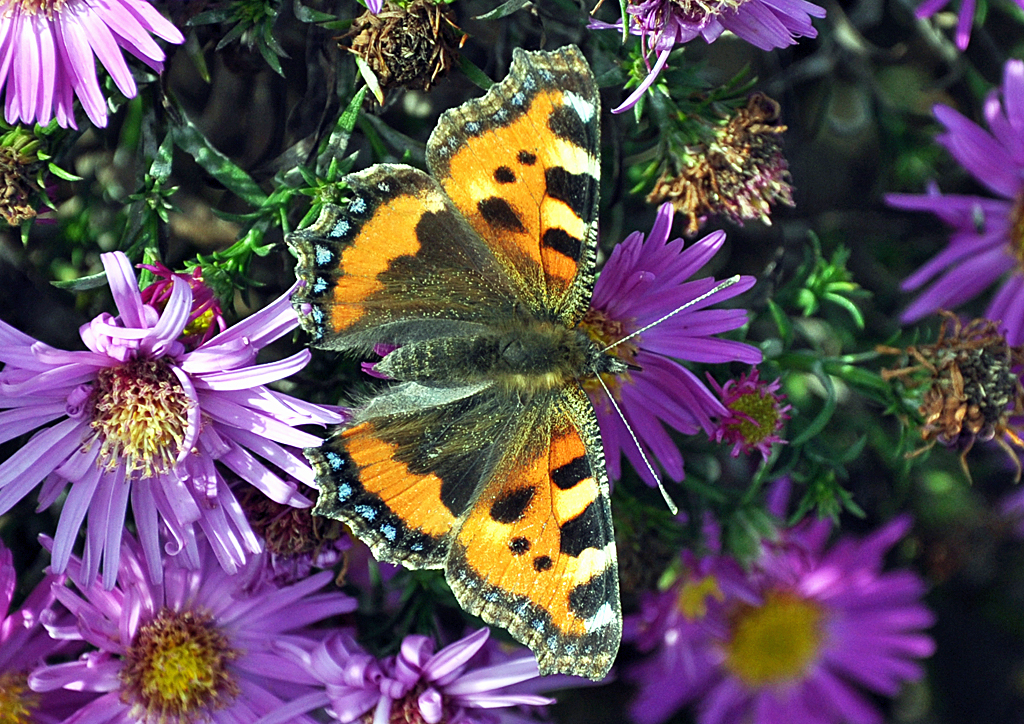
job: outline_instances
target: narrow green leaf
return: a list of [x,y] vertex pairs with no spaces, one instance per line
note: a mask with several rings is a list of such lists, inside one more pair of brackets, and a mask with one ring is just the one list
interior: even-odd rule
[[384,97],[377,78],[374,72],[360,55],[354,54],[355,63],[360,74],[370,91],[375,97],[379,104],[383,105],[384,101]]
[[193,64],[201,78],[208,84],[211,82],[211,77],[202,48],[199,43],[195,30],[191,30],[188,34],[184,48],[186,54]]
[[187,25],[194,26],[223,23],[234,17],[234,9],[229,7],[224,7],[199,13],[188,20]]
[[820,362],[816,361],[812,366],[812,370],[825,388],[827,395],[821,411],[801,433],[790,441],[791,445],[795,447],[803,444],[820,433],[834,414],[837,406],[837,396],[835,387],[830,377],[822,368]]
[[212,145],[193,123],[188,119],[183,110],[179,109],[180,124],[173,127],[171,131],[176,145],[193,157],[200,166],[232,192],[253,206],[262,206],[268,198],[251,177]]
[[475,20],[496,20],[504,18],[534,4],[530,0],[508,0],[494,9],[486,13],[472,18]]
[[317,174],[321,177],[330,179],[328,172],[328,167],[337,160],[341,158],[347,149],[348,143],[359,116],[366,94],[369,90],[368,86],[363,86],[357,91],[340,117],[325,146],[317,162]]
[[83,178],[76,175],[72,174],[56,165],[55,163],[51,162],[47,164],[49,172],[60,179],[71,182],[83,181]]
[[483,90],[489,90],[494,83],[485,73],[464,55],[459,56],[460,69],[472,83]]
[[337,19],[335,15],[319,11],[302,4],[299,0],[293,1],[293,11],[297,19],[304,23],[313,23],[331,21]]
[[65,290],[75,292],[85,291],[99,288],[105,286],[107,283],[106,271],[91,275],[68,281],[52,281],[51,283],[54,287]]

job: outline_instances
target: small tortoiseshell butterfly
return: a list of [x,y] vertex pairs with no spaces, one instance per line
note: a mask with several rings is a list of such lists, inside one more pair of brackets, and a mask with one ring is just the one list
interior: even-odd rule
[[381,343],[395,348],[374,368],[395,381],[355,410],[350,422],[320,448],[307,450],[322,491],[314,513],[342,520],[383,560],[413,568],[440,568],[464,609],[504,628],[535,652],[542,674],[560,672],[600,679],[608,673],[619,647],[622,626],[613,528],[604,458],[595,412],[580,383],[601,373],[623,373],[625,364],[604,352],[577,326],[588,309],[594,283],[599,179],[599,96],[590,68],[575,46],[551,52],[515,51],[509,76],[482,96],[442,115],[426,146],[429,174],[405,165],[378,165],[345,178],[353,196],[346,208],[327,207],[313,226],[289,236],[302,285],[292,300],[318,348],[366,351]]

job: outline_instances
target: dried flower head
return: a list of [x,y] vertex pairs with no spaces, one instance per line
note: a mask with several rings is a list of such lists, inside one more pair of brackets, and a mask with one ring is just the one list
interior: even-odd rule
[[0,215],[10,226],[16,226],[35,217],[38,205],[50,203],[45,194],[42,183],[42,177],[46,169],[46,163],[39,157],[43,145],[30,129],[16,126],[0,137]]
[[761,93],[754,93],[749,97],[746,107],[739,110],[724,124],[714,129],[712,139],[704,146],[694,149],[683,171],[675,177],[662,176],[647,197],[649,203],[670,202],[676,210],[690,218],[687,233],[694,234],[706,218],[715,215],[725,216],[738,223],[751,219],[759,219],[770,225],[771,205],[778,202],[793,206],[792,190],[789,184],[788,164],[781,151],[781,135],[788,127],[779,123],[780,107],[776,101]]
[[368,10],[355,20],[350,35],[355,35],[350,49],[363,58],[375,74],[382,88],[402,87],[426,91],[455,65],[458,36],[451,11],[444,4],[428,0],[416,0],[405,5],[388,0],[377,13]]
[[919,410],[923,418],[921,437],[929,444],[911,455],[917,455],[938,442],[950,447],[956,446],[962,448],[961,463],[966,474],[970,478],[965,458],[975,442],[993,440],[1011,456],[1017,469],[1016,480],[1021,478],[1021,462],[1006,440],[1024,448],[1024,444],[1011,420],[1011,416],[1024,413],[1024,386],[1015,370],[1024,365],[1024,346],[1010,347],[995,322],[980,317],[964,325],[952,312],[942,311],[944,321],[937,341],[932,345],[911,346],[904,350],[879,346],[880,353],[905,354],[917,362],[913,365],[881,371],[884,380],[899,378],[911,389],[925,388]]

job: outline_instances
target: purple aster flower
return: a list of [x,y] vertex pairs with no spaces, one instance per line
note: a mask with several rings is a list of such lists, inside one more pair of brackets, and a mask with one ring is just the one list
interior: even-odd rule
[[[795,44],[798,37],[816,37],[817,32],[811,23],[811,17],[825,17],[826,11],[818,5],[802,0],[641,0],[637,2],[631,0],[626,6],[630,32],[641,37],[642,51],[648,72],[645,79],[613,113],[620,113],[632,107],[655,81],[667,62],[669,55],[676,45],[688,42],[700,36],[708,43],[714,42],[727,30],[762,50],[770,50]],[[623,18],[613,25],[592,19],[589,29],[615,29],[622,33]],[[647,60],[651,54],[657,55],[653,68]]]
[[56,530],[51,569],[64,572],[80,528],[88,514],[82,581],[91,581],[103,560],[104,585],[113,587],[129,498],[151,578],[158,582],[162,568],[158,531],[163,523],[173,539],[166,552],[183,555],[190,566],[199,566],[196,526],[205,531],[225,571],[232,572],[261,546],[215,461],[277,502],[306,507],[310,502],[297,492],[297,483],[313,484],[313,472],[296,449],[321,443],[319,438],[296,429],[296,425],[340,423],[342,415],[267,389],[264,384],[295,374],[309,361],[308,349],[282,361],[254,366],[258,351],[299,324],[287,293],[266,308],[189,352],[179,340],[193,313],[191,285],[176,276],[162,312],[143,303],[129,260],[121,252],[101,255],[119,316],[101,315],[79,330],[88,351],[63,351],[46,346],[0,321],[0,410],[0,442],[42,427],[23,447],[0,466],[0,513],[6,512],[41,482],[40,509],[51,505],[67,485],[71,484]]
[[542,706],[554,702],[550,698],[528,693],[510,693],[501,691],[507,687],[537,678],[539,671],[535,658],[529,653],[498,664],[476,668],[470,664],[489,636],[489,629],[483,628],[435,653],[432,639],[421,635],[405,636],[398,655],[379,660],[364,652],[344,633],[333,634],[310,652],[297,645],[288,647],[297,664],[320,681],[323,688],[316,693],[294,701],[291,706],[261,720],[257,724],[283,724],[295,716],[325,706],[332,717],[343,724],[362,722],[381,724],[398,721],[428,724],[491,724],[501,719],[486,710],[515,706]]
[[[728,411],[694,373],[675,360],[679,359],[701,363],[741,361],[751,365],[761,361],[761,352],[750,345],[713,336],[744,326],[748,315],[743,309],[709,309],[712,305],[732,298],[751,288],[756,280],[747,275],[734,284],[715,293],[616,347],[615,353],[634,368],[618,376],[604,379],[650,460],[658,461],[672,480],[684,479],[682,454],[665,429],[665,425],[689,435],[702,430],[711,435],[717,427],[711,418],[727,416]],[[659,208],[654,226],[646,241],[642,232],[634,232],[613,250],[596,283],[590,309],[580,325],[600,344],[609,346],[714,289],[719,283],[712,277],[688,280],[712,259],[725,241],[725,232],[717,231],[686,247],[682,239],[669,240],[674,211],[668,202]],[[611,478],[621,478],[620,459],[624,454],[645,481],[655,483],[632,438],[601,387],[588,382],[587,389],[596,408]]]
[[[276,650],[277,645],[313,647],[323,636],[323,630],[307,628],[329,617],[353,611],[357,602],[338,591],[318,592],[331,583],[332,574],[326,571],[289,587],[251,586],[265,562],[259,555],[250,560],[245,570],[231,576],[220,567],[205,540],[200,539],[200,566],[194,570],[181,567],[179,558],[165,558],[160,583],[148,575],[137,540],[124,536],[117,587],[108,591],[97,578],[77,590],[54,585],[55,597],[75,615],[73,624],[49,627],[53,636],[86,644],[91,648],[77,661],[38,668],[28,677],[32,690],[42,692],[71,689],[101,694],[67,721],[116,724],[174,722],[178,724],[233,724],[253,721],[310,692],[315,680]],[[82,563],[74,556],[67,566],[73,580],[83,580]],[[305,716],[296,716],[290,721],[314,724]]]
[[[777,722],[828,724],[879,724],[883,718],[861,691],[894,697],[903,683],[920,679],[924,672],[918,660],[934,652],[934,643],[922,630],[933,624],[933,616],[921,602],[925,583],[911,571],[882,572],[883,556],[907,532],[911,521],[903,516],[861,541],[846,536],[828,548],[829,522],[813,520],[786,531],[778,543],[765,543],[764,552],[748,576],[748,598],[705,595],[706,613],[698,627],[677,627],[678,635],[670,636],[662,629],[663,646],[675,652],[658,651],[661,660],[688,654],[696,666],[649,667],[631,712],[640,724],[658,724],[684,703],[698,702],[698,724],[773,724]],[[715,592],[713,585],[691,575],[679,585]],[[722,564],[704,562],[702,571]],[[673,697],[671,709],[662,699]]]
[[759,369],[753,368],[750,374],[742,373],[738,379],[730,379],[720,387],[709,373],[708,378],[729,414],[721,419],[713,435],[715,441],[732,445],[731,456],[736,457],[742,452],[747,454],[757,449],[765,461],[770,457],[772,444],[787,444],[778,434],[789,417],[790,405],[781,405],[786,395],[779,393],[780,379],[767,383],[759,379]]
[[7,83],[5,117],[9,123],[39,123],[46,126],[55,117],[60,126],[77,128],[73,108],[74,96],[78,97],[87,115],[94,125],[101,127],[107,124],[107,104],[102,94],[95,66],[96,58],[108,72],[121,93],[130,99],[136,95],[136,84],[121,51],[127,51],[158,73],[162,71],[165,54],[150,35],[155,35],[171,43],[184,43],[184,36],[146,0],[5,0],[0,20],[0,86]]
[[888,194],[885,201],[896,208],[932,212],[953,228],[948,247],[903,281],[902,288],[909,291],[931,284],[902,314],[903,322],[914,322],[940,309],[952,309],[971,299],[1000,279],[1004,280],[984,316],[1004,324],[1008,343],[1013,346],[1024,343],[1024,60],[1010,60],[1005,65],[1002,92],[993,91],[986,100],[984,112],[990,132],[984,130],[947,105],[936,105],[932,112],[947,130],[936,138],[977,181],[1001,198],[943,194],[932,183],[926,195]]
[[19,610],[11,612],[10,608],[17,583],[12,553],[0,542],[0,720],[12,722],[29,722],[48,724],[70,715],[95,696],[88,693],[59,691],[42,694],[32,692],[28,687],[28,674],[48,657],[58,654],[68,655],[74,648],[73,642],[51,638],[42,622],[54,617],[51,607],[55,600],[53,585],[60,585],[63,580],[60,576],[48,576],[27,596]]

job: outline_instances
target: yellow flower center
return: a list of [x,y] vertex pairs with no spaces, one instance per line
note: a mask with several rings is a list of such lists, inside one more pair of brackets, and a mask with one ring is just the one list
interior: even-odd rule
[[745,606],[737,614],[732,622],[731,638],[726,646],[726,667],[749,687],[760,687],[794,681],[805,675],[810,666],[818,659],[823,638],[822,623],[823,613],[816,604],[786,592],[771,592],[760,607]]
[[60,14],[68,0],[8,0],[4,5],[2,12],[5,17],[10,17],[16,9],[20,10],[22,14],[31,15],[41,14],[51,19],[56,15]]
[[727,406],[730,410],[744,414],[751,419],[741,419],[735,423],[729,423],[726,427],[736,431],[749,446],[754,447],[774,432],[779,420],[779,411],[774,397],[769,393],[762,395],[758,390],[740,396]]
[[116,367],[103,369],[99,372],[92,398],[93,407],[91,424],[101,441],[100,462],[112,470],[123,460],[129,474],[139,472],[144,479],[173,468],[183,445],[188,427],[188,413],[193,403],[174,374],[163,360],[138,360],[130,361]]
[[31,724],[34,720],[31,713],[39,707],[39,696],[27,688],[27,676],[24,672],[10,671],[0,674],[0,724]]
[[214,322],[215,316],[213,309],[208,309],[187,324],[182,333],[181,337],[184,338],[202,337]]
[[724,600],[724,595],[715,576],[709,575],[702,578],[688,580],[681,585],[677,601],[678,610],[690,621],[704,618],[707,614],[708,603],[709,599],[714,599],[720,602]]
[[241,691],[227,665],[239,656],[239,652],[230,647],[227,637],[215,627],[211,615],[194,612],[176,612],[165,608],[151,621],[140,628],[127,651],[119,677],[122,684],[121,700],[131,707],[130,716],[146,724],[190,724],[209,720],[211,712],[228,706]]

